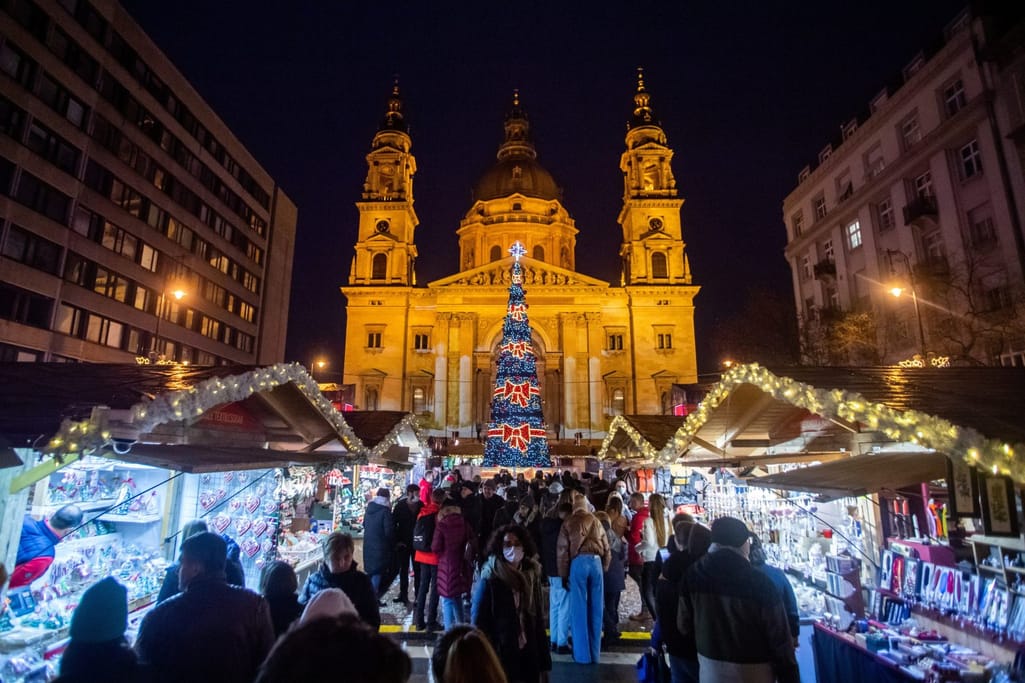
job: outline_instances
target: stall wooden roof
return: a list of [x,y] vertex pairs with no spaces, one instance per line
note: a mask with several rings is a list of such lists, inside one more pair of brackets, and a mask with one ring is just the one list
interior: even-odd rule
[[1025,469],[1014,456],[1025,458],[1025,422],[1020,419],[1025,402],[1025,368],[788,368],[776,372],[753,364],[734,367],[716,382],[693,387],[707,396],[667,441],[662,434],[677,418],[650,416],[646,426],[633,416],[615,418],[599,454],[603,459],[623,459],[641,462],[690,462],[716,464],[745,464],[785,460],[832,459],[873,450],[894,442],[916,442],[926,448],[976,460],[1025,482]]
[[[173,365],[27,364],[0,364],[0,436],[15,445],[61,456],[78,455],[85,447],[71,448],[71,442],[86,443],[83,432],[89,432],[89,453],[194,472],[271,466],[296,462],[310,464],[346,458],[361,460],[380,455],[397,441],[397,432],[408,432],[406,446],[418,444],[414,418],[406,413],[341,414],[321,395],[313,378],[300,365],[198,367]],[[239,406],[237,419],[245,428],[223,429],[214,418],[232,406]],[[355,426],[346,421],[346,416],[354,416]]]

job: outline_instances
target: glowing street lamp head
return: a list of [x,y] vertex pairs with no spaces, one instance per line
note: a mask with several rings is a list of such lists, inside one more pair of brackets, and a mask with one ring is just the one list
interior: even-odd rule
[[888,292],[893,296],[898,298],[904,293],[904,288],[897,286],[893,286]]
[[182,289],[178,288],[170,292],[173,297],[177,300],[180,300],[186,296],[187,292]]
[[315,364],[318,369],[323,370],[327,365],[327,361],[326,361],[322,359],[318,359]]

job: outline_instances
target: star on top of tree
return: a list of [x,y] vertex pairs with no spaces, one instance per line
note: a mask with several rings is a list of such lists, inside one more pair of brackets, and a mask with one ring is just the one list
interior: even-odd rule
[[517,241],[508,249],[509,253],[513,255],[515,260],[518,262],[521,257],[525,255],[527,251],[521,242]]

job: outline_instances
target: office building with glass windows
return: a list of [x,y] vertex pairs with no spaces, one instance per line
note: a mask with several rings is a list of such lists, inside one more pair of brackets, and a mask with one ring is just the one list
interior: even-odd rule
[[168,59],[117,2],[80,0],[1,0],[0,5],[0,360],[130,362],[137,358],[202,364],[265,364],[283,360],[297,214],[296,207]]

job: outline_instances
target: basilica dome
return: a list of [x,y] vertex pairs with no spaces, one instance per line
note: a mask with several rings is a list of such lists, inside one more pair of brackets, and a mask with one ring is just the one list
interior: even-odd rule
[[497,163],[485,172],[474,187],[473,195],[474,201],[486,201],[510,196],[517,193],[525,196],[547,200],[561,200],[561,191],[551,174],[536,161],[537,154],[531,139],[528,117],[520,104],[518,92],[514,92],[513,106],[505,118],[505,136],[497,154]]

